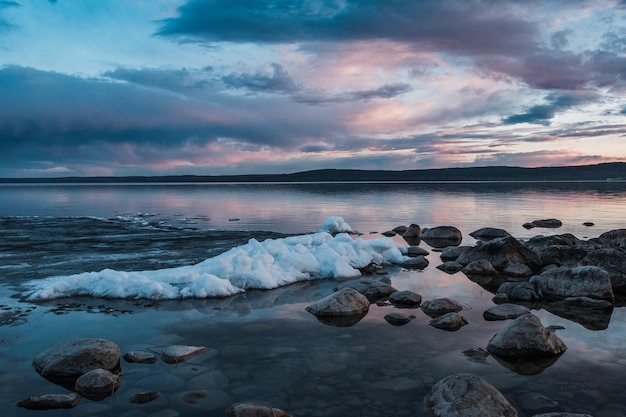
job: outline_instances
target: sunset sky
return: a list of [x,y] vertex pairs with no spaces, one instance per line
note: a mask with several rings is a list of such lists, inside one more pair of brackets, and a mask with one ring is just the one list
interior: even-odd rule
[[387,169],[393,170],[500,165],[532,167],[626,161],[626,0],[613,0],[183,0],[0,0],[0,177],[284,173],[324,168]]

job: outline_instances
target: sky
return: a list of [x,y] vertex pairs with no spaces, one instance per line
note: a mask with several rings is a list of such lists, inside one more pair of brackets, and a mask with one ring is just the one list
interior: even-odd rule
[[330,168],[398,170],[501,165],[526,167],[580,165],[626,160],[626,0],[73,0],[0,0],[0,177],[116,176],[133,175],[211,175],[284,173]]

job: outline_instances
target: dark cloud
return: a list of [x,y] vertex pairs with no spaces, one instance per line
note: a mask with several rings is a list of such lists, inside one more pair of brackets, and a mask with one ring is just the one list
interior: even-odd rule
[[562,30],[555,33],[551,36],[551,46],[557,50],[564,49],[569,43],[568,36],[573,32],[570,30]]
[[227,87],[240,89],[241,88],[257,92],[284,93],[293,93],[298,91],[302,88],[297,85],[281,64],[271,63],[273,74],[262,73],[258,72],[254,74],[247,73],[231,74],[222,78],[222,80]]
[[[15,28],[15,26],[0,16],[0,34]],[[20,5],[18,2],[6,0],[0,0],[0,12],[4,9],[6,9],[12,7],[19,7]]]
[[503,124],[511,124],[528,123],[549,125],[551,119],[560,111],[566,110],[584,101],[583,98],[572,94],[553,94],[546,97],[548,104],[536,105],[528,108],[526,112],[509,116],[503,120]]
[[620,114],[622,114],[626,115],[626,105],[620,112]]
[[514,56],[535,49],[538,27],[511,10],[516,4],[479,0],[424,0],[418,1],[390,0],[190,0],[178,9],[178,17],[163,20],[157,35],[196,40],[202,42],[271,43],[269,44],[300,43],[313,41],[334,42],[384,39],[409,43],[420,49],[444,50],[452,52],[497,54]]
[[386,84],[375,89],[350,91],[340,94],[333,95],[317,91],[304,91],[294,96],[294,100],[300,103],[315,105],[324,105],[336,103],[343,103],[361,101],[367,101],[378,98],[385,99],[389,99],[412,90],[411,85],[404,83],[395,83],[393,84]]
[[210,68],[204,70],[199,73],[190,71],[184,68],[171,70],[167,69],[140,69],[119,68],[103,73],[103,76],[114,79],[126,81],[134,84],[174,91],[181,91],[205,88],[213,82],[208,76],[211,72]]

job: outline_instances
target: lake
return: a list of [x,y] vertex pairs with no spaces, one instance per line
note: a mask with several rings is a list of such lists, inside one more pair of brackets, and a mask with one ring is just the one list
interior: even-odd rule
[[[233,402],[257,402],[281,408],[297,416],[424,416],[423,398],[438,379],[462,371],[481,376],[503,393],[523,417],[547,411],[570,411],[608,417],[626,415],[626,351],[626,312],[622,301],[606,318],[607,328],[595,330],[542,309],[533,311],[545,325],[562,326],[557,332],[569,348],[555,363],[534,375],[517,374],[493,358],[470,357],[462,352],[483,347],[506,322],[485,322],[481,313],[492,305],[493,294],[460,273],[449,275],[437,269],[439,254],[424,242],[419,245],[430,251],[430,265],[422,271],[390,267],[388,277],[397,290],[413,290],[427,299],[450,296],[467,306],[462,313],[470,324],[453,333],[429,327],[429,318],[418,309],[401,311],[416,316],[409,324],[399,327],[389,325],[382,316],[398,310],[388,305],[373,305],[365,318],[351,327],[325,326],[304,310],[307,305],[331,293],[338,282],[331,279],[306,281],[271,290],[254,290],[220,299],[128,300],[79,297],[33,302],[20,301],[26,282],[105,269],[124,271],[162,270],[196,264],[254,240],[279,239],[318,231],[329,216],[340,216],[360,235],[353,238],[370,240],[399,225],[419,224],[423,228],[445,225],[457,226],[463,233],[463,246],[477,243],[468,233],[486,226],[502,228],[523,241],[537,235],[569,233],[586,240],[613,229],[625,228],[626,182],[544,183],[152,184],[120,184],[0,185],[0,376],[0,413],[4,416],[32,415],[14,404],[29,396],[67,391],[41,378],[31,367],[33,356],[58,343],[82,337],[101,337],[114,341],[124,351],[160,348],[169,344],[206,346],[219,350],[219,355],[177,364],[136,365],[122,362],[122,384],[114,395],[101,401],[82,400],[73,410],[39,412],[47,415],[186,416],[224,416],[224,409]],[[524,222],[555,217],[564,223],[559,229],[524,229]],[[160,391],[159,399],[143,405],[129,403],[128,397],[140,391]],[[189,392],[202,393],[195,404],[182,399]],[[400,247],[408,244],[397,235],[391,239]]]

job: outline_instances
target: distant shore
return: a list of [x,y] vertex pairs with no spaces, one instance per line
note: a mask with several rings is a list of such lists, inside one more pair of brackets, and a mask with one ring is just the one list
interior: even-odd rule
[[210,175],[129,176],[67,177],[17,178],[0,178],[0,183],[79,183],[84,184],[107,183],[295,183],[318,182],[519,182],[558,182],[569,181],[576,182],[591,181],[595,182],[604,181],[617,182],[626,181],[626,162],[618,162],[593,165],[530,168],[501,166],[431,169],[394,171],[388,170],[327,169],[283,174]]

